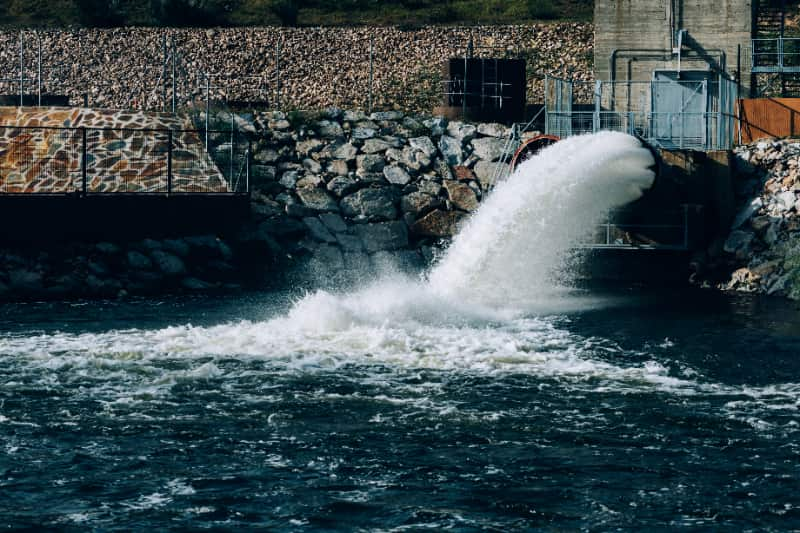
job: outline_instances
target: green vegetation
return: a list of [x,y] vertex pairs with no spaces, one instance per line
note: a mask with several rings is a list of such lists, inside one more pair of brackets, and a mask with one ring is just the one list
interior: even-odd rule
[[429,24],[521,24],[545,20],[591,20],[594,0],[8,0],[0,3],[0,25],[7,27],[79,25],[93,27],[132,25],[199,26],[274,25],[304,26],[329,25],[399,25],[405,27],[414,27]]

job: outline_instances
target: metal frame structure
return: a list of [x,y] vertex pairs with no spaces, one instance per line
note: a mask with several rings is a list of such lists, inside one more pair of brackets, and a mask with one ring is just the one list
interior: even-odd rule
[[751,70],[754,74],[767,73],[800,73],[800,38],[789,38],[780,37],[776,38],[766,38],[752,39],[750,47]]
[[[692,149],[705,151],[728,149],[733,145],[736,119],[735,107],[738,96],[738,84],[726,77],[719,75],[707,81],[661,81],[655,78],[648,82],[608,82],[598,81],[594,83],[592,104],[578,107],[574,102],[574,89],[576,82],[548,76],[545,81],[545,133],[563,137],[606,130],[619,131],[640,137],[654,146],[666,149]],[[700,91],[704,100],[701,112],[688,110],[688,101],[680,102],[673,111],[663,111],[656,96],[663,89],[681,91],[696,95]]]

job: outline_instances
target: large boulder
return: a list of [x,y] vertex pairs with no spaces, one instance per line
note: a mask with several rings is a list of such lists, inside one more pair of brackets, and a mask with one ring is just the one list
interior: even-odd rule
[[390,143],[381,139],[376,139],[374,138],[366,140],[361,148],[361,151],[366,154],[371,154],[380,153],[384,152],[391,147]]
[[363,244],[366,251],[371,253],[384,250],[394,250],[406,247],[408,246],[408,232],[405,223],[398,221],[388,222],[364,224],[356,226],[355,229]]
[[497,161],[503,156],[506,143],[506,141],[502,139],[489,137],[474,139],[472,142],[473,152],[479,159],[486,161]]
[[127,262],[130,268],[136,270],[150,270],[153,266],[151,259],[145,255],[137,251],[131,250],[126,255]]
[[421,191],[416,191],[402,197],[401,202],[401,208],[403,212],[412,214],[415,219],[425,214],[442,205],[441,199]]
[[341,126],[339,123],[332,121],[324,120],[317,123],[317,127],[320,135],[324,138],[337,138],[343,136],[343,131]]
[[437,237],[452,237],[459,231],[461,223],[467,215],[456,211],[450,211],[434,210],[415,222],[411,227],[412,233],[422,236]]
[[358,148],[350,143],[346,143],[339,146],[332,151],[332,156],[336,159],[348,161],[356,160],[355,159],[358,152]]
[[338,205],[335,199],[330,196],[327,192],[319,188],[299,188],[296,192],[302,203],[305,208],[315,212],[338,211]]
[[377,130],[375,128],[360,126],[355,128],[352,132],[352,139],[363,140],[374,138],[377,134]]
[[433,157],[436,153],[436,147],[433,142],[429,137],[425,136],[418,137],[409,139],[410,147],[417,151],[420,151],[426,154],[429,158]]
[[458,121],[453,121],[448,124],[447,129],[447,134],[452,137],[458,140],[461,145],[472,140],[476,135],[477,129],[474,125],[465,123]]
[[367,154],[365,155],[361,155],[357,157],[357,168],[359,174],[374,173],[381,173],[386,163],[384,157],[376,154]]
[[379,220],[391,220],[397,218],[397,210],[395,206],[395,200],[394,195],[388,188],[366,188],[358,191],[342,199],[340,204],[342,212],[347,216],[358,218],[364,218],[372,221]]
[[478,201],[476,193],[467,184],[453,180],[444,180],[444,186],[452,203],[457,208],[469,212],[473,211],[478,208]]
[[495,182],[498,175],[502,178],[506,176],[509,170],[509,165],[497,162],[480,161],[475,164],[474,171],[475,175],[479,181],[482,190],[486,191],[495,185]]
[[392,165],[384,168],[383,172],[386,180],[393,184],[400,185],[407,185],[411,180],[411,175],[402,168],[398,166]]
[[338,176],[333,178],[328,182],[327,187],[328,190],[338,197],[344,196],[357,189],[359,185],[352,178],[344,176]]
[[154,263],[160,272],[168,276],[176,276],[185,274],[186,270],[185,264],[183,262],[180,258],[168,252],[161,250],[154,250],[150,254]]
[[451,166],[460,165],[463,160],[463,154],[462,145],[460,141],[451,136],[443,135],[440,139],[439,144],[439,148],[443,155],[447,164]]
[[332,243],[336,242],[336,239],[333,235],[319,219],[315,217],[305,217],[302,221],[308,229],[311,237],[318,241]]
[[340,215],[333,213],[324,213],[319,216],[319,220],[330,230],[337,233],[344,232],[347,230],[347,225],[344,221]]
[[482,135],[491,137],[500,138],[507,138],[509,134],[510,128],[498,123],[482,123],[477,125],[477,132]]
[[312,138],[307,140],[298,142],[296,145],[296,152],[301,156],[306,157],[315,152],[321,150],[324,144],[321,140]]

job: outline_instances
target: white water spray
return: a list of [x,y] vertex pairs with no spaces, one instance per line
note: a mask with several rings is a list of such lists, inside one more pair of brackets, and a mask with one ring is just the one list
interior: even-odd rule
[[548,147],[519,166],[509,179],[500,183],[455,239],[443,260],[429,274],[430,289],[444,296],[462,295],[472,301],[497,306],[535,301],[554,296],[557,281],[569,278],[565,263],[569,250],[586,238],[611,210],[636,200],[653,184],[653,155],[635,137],[615,132],[602,132],[597,134],[572,137]]

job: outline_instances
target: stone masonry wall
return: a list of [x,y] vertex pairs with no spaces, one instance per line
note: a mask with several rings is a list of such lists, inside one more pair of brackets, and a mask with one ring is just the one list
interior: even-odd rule
[[[205,98],[205,71],[214,75],[210,82],[212,97],[266,101],[275,109],[319,109],[332,105],[350,109],[367,109],[368,99],[370,40],[373,44],[374,72],[374,108],[429,112],[441,102],[441,65],[448,57],[463,57],[470,36],[474,39],[476,56],[525,57],[529,65],[529,102],[542,102],[542,82],[534,76],[550,74],[587,81],[592,78],[593,29],[591,24],[563,23],[483,27],[426,27],[409,31],[393,27],[352,28],[287,28],[273,27],[206,29],[121,28],[113,29],[47,30],[40,33],[42,40],[44,93],[70,95],[72,105],[81,105],[86,92],[89,106],[122,109],[163,109],[162,87],[171,102],[171,65],[165,77],[162,42],[174,38],[180,59],[177,65],[177,98],[179,105]],[[19,79],[19,49],[17,32],[0,32],[0,78]],[[28,93],[35,93],[37,80],[35,34],[26,31],[25,78]],[[19,94],[19,81],[0,82],[0,94]]]

